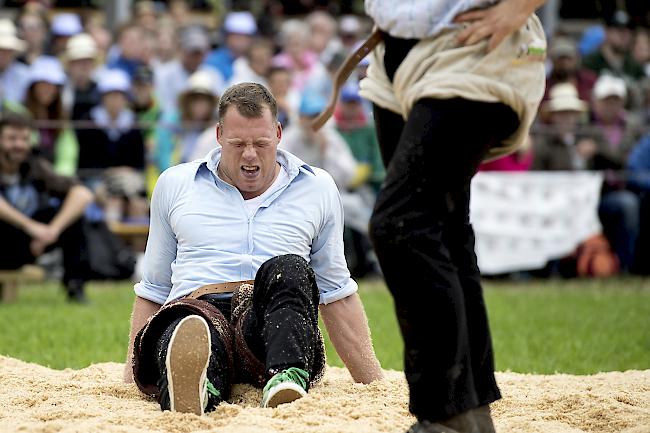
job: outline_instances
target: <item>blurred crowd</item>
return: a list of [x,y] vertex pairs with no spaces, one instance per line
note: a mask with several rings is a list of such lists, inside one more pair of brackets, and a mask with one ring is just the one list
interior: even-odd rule
[[[369,60],[362,60],[342,90],[332,120],[318,132],[311,131],[310,123],[325,107],[331,91],[333,73],[370,32],[373,23],[361,15],[335,16],[323,9],[297,16],[282,13],[281,8],[252,12],[248,10],[219,10],[217,22],[192,12],[185,1],[156,2],[134,1],[131,21],[109,29],[100,11],[61,12],[45,8],[42,2],[29,1],[14,17],[0,19],[0,117],[12,112],[30,117],[35,128],[32,139],[35,153],[50,161],[58,175],[76,176],[95,193],[96,202],[86,213],[109,222],[147,222],[148,200],[158,175],[169,166],[203,157],[216,145],[215,127],[219,95],[231,84],[250,81],[267,85],[278,101],[279,119],[284,129],[281,146],[311,164],[325,169],[332,175],[342,194],[346,227],[346,251],[352,274],[359,277],[379,272],[367,236],[367,224],[384,172],[372,121],[372,106],[359,96],[359,80],[364,77]],[[624,272],[642,270],[640,261],[649,245],[650,215],[650,30],[634,24],[622,9],[579,34],[555,34],[549,37],[547,90],[528,146],[515,154],[483,165],[482,170],[604,170],[607,174],[600,209],[605,232]]]

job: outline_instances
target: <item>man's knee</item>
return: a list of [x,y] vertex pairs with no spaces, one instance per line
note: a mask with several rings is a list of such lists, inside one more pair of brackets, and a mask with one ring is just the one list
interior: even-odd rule
[[305,259],[298,255],[292,254],[287,254],[274,257],[266,261],[260,268],[256,277],[255,292],[273,290],[296,290],[309,291],[311,294],[318,293],[313,270],[310,265]]

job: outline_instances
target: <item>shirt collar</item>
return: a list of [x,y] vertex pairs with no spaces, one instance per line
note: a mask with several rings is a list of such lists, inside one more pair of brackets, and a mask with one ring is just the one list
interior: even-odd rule
[[[276,159],[285,169],[289,176],[290,181],[297,177],[301,172],[311,176],[315,175],[313,169],[306,163],[294,155],[282,149],[277,149]],[[221,146],[217,146],[212,150],[201,160],[199,165],[197,168],[197,175],[203,166],[209,170],[218,178],[217,168],[221,157]]]

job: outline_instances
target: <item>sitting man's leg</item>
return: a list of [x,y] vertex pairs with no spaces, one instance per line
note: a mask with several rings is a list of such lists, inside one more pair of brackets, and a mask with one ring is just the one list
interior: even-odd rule
[[30,250],[30,246],[31,238],[23,231],[11,225],[4,222],[0,222],[0,239],[2,239],[5,247],[0,249],[0,269],[12,270],[22,267],[23,265],[33,263],[35,259]]
[[[247,379],[260,387],[266,382],[262,405],[266,407],[274,407],[280,404],[290,402],[305,395],[310,385],[319,379],[324,369],[324,354],[321,335],[318,326],[318,314],[319,294],[313,271],[304,259],[296,255],[282,255],[269,260],[261,266],[256,276],[251,306],[242,316],[237,324],[235,341],[238,354],[242,353],[241,340],[237,333],[244,336],[245,344],[259,361],[248,362],[249,366],[242,366],[260,372]],[[232,314],[236,317],[236,305]]]
[[206,301],[181,299],[164,306],[148,323],[136,338],[134,377],[140,389],[146,394],[153,395],[159,402],[162,410],[192,413],[200,415],[215,408],[220,402],[228,398],[233,380],[232,355],[231,351],[232,335],[228,322],[220,312]]

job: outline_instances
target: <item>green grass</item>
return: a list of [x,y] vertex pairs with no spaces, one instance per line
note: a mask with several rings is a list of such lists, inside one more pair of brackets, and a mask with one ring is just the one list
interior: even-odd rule
[[[650,368],[650,280],[634,279],[616,279],[604,281],[509,283],[486,282],[486,299],[489,311],[496,356],[497,369],[521,372],[550,373],[559,372],[583,374],[605,371]],[[133,299],[131,285],[127,283],[93,284],[89,287],[90,306],[69,305],[56,284],[22,287],[17,303],[0,305],[0,354],[6,355],[56,368],[80,368],[96,362],[114,361],[123,362],[127,343],[130,311]],[[360,291],[371,325],[377,355],[385,368],[402,369],[402,343],[393,310],[392,299],[382,283],[362,283]],[[327,340],[329,364],[342,365]]]

